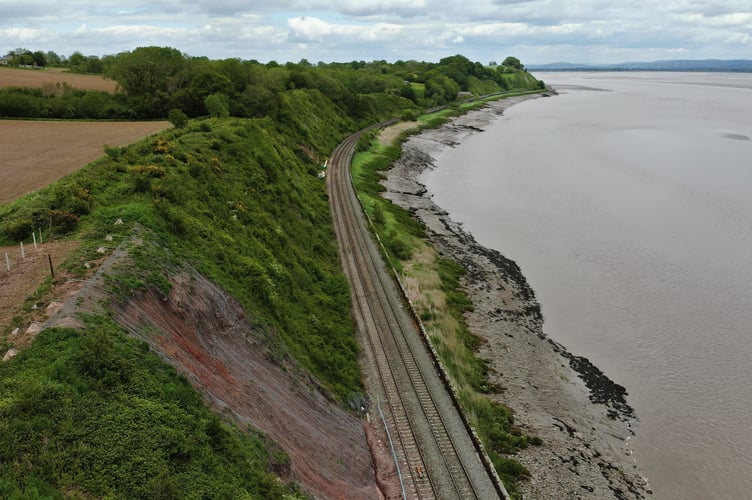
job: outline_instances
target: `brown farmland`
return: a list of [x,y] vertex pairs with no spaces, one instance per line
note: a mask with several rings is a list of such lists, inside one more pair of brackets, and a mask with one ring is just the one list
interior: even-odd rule
[[171,126],[168,121],[138,122],[79,122],[0,120],[0,205],[5,204],[51,183],[97,159],[103,155],[105,144],[112,147],[126,145]]
[[65,72],[60,69],[37,70],[13,68],[6,68],[0,67],[0,88],[9,87],[42,88],[46,86],[66,83],[72,87],[83,90],[96,90],[114,93],[116,89],[116,82],[112,80],[108,80],[98,75],[78,74]]

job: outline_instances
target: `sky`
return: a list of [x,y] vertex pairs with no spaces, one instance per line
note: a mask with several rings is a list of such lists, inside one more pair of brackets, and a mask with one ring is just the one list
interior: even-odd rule
[[482,63],[499,62],[511,54],[527,65],[566,61],[578,63],[610,63],[672,59],[752,59],[752,0],[360,0],[121,0],[114,2],[99,0],[1,0],[0,5],[0,53],[22,48],[55,52],[69,57],[75,51],[100,57],[146,46],[173,47],[190,56],[205,56],[211,59],[238,58],[245,60],[296,62],[306,58],[310,63],[386,60],[406,60],[435,61],[457,53]]

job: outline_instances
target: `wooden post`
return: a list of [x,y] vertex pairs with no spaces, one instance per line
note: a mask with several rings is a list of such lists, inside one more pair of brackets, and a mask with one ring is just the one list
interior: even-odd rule
[[25,252],[23,242],[20,242],[21,255],[23,260],[25,260]]
[[8,273],[10,270],[10,263],[8,254],[7,251],[5,254],[6,266]]
[[51,276],[54,280],[54,271],[53,266],[52,259],[50,254],[48,254],[48,259]]

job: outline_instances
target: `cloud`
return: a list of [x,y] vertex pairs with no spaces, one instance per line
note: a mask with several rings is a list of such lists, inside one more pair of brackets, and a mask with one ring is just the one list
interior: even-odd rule
[[286,60],[421,59],[436,60],[459,52],[477,61],[497,60],[506,55],[516,55],[526,64],[556,60],[573,60],[585,62],[613,62],[613,57],[641,60],[676,56],[735,58],[749,57],[752,41],[752,15],[748,0],[635,0],[624,4],[606,0],[468,0],[459,3],[443,0],[281,0],[273,2],[254,0],[121,0],[117,2],[96,0],[71,0],[67,2],[44,0],[5,0],[0,23],[0,52],[22,47],[68,54],[77,50],[87,54],[110,54],[146,45],[170,45],[186,53],[217,58],[232,57]]

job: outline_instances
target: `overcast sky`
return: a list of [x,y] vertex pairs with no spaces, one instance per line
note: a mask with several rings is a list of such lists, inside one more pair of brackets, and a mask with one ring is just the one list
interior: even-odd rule
[[231,57],[283,62],[306,59],[313,63],[320,61],[385,60],[411,59],[434,61],[456,53],[486,63],[514,55],[526,64],[553,62],[619,62],[667,59],[752,58],[752,0],[338,0],[121,0],[114,2],[98,0],[1,0],[0,5],[0,53],[22,47],[68,55],[75,51],[100,56],[152,45],[173,47],[189,55],[218,59]]

